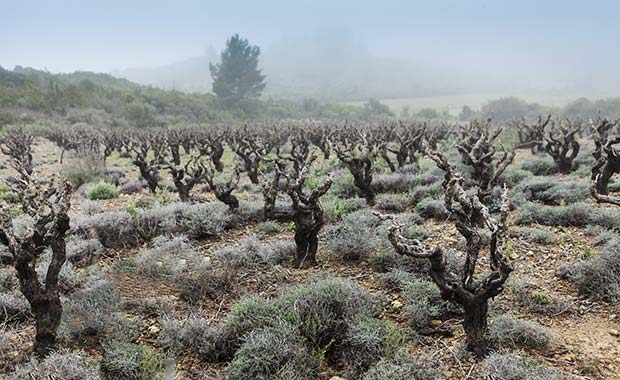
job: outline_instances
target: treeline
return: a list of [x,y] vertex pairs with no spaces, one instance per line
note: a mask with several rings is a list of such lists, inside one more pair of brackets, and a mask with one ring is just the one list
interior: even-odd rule
[[554,107],[544,106],[537,103],[529,103],[522,99],[515,97],[506,97],[491,101],[481,107],[480,111],[476,112],[465,105],[458,116],[459,120],[466,121],[476,117],[483,118],[493,117],[495,121],[508,121],[520,118],[533,119],[542,114],[552,114],[558,117],[573,119],[592,119],[601,115],[613,119],[620,117],[620,97],[608,98],[592,100],[585,98],[579,98],[569,103],[563,107]]
[[388,108],[377,101],[371,101],[361,106],[333,104],[325,104],[313,99],[306,99],[300,102],[280,100],[262,100],[248,101],[237,107],[231,107],[220,104],[216,96],[211,94],[178,92],[140,85],[105,74],[86,72],[77,72],[69,74],[53,74],[44,71],[17,66],[13,71],[0,68],[0,124],[8,124],[24,118],[38,119],[42,116],[64,116],[81,111],[103,114],[115,124],[141,128],[188,122],[194,123],[199,122],[254,119],[312,118],[366,119],[377,116],[382,117],[393,116]]

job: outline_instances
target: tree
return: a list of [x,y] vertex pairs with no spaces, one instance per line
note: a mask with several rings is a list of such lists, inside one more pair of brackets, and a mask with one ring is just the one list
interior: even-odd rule
[[474,111],[468,105],[464,105],[458,116],[458,119],[461,121],[467,121],[474,117]]
[[228,106],[236,105],[244,99],[255,98],[259,97],[266,84],[264,81],[265,77],[262,72],[258,67],[258,60],[260,53],[260,48],[257,46],[250,45],[247,39],[242,38],[236,34],[226,41],[226,48],[220,55],[221,63],[214,64],[210,63],[209,67],[213,81],[212,90],[224,104]]

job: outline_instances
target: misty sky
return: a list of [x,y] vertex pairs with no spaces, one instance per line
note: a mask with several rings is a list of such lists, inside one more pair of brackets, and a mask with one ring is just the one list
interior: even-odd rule
[[7,68],[17,65],[46,68],[52,72],[82,70],[107,72],[134,66],[153,66],[166,64],[202,54],[209,45],[221,50],[227,37],[238,32],[266,50],[284,38],[294,38],[332,31],[345,31],[356,37],[372,54],[383,57],[411,59],[418,62],[459,67],[463,72],[484,73],[490,76],[512,75],[532,81],[546,75],[577,76],[577,80],[587,80],[590,75],[615,75],[620,56],[620,1],[524,0],[518,1],[462,0],[410,1],[385,0],[373,2],[356,0],[269,1],[170,1],[152,0],[62,1],[0,0],[0,65]]

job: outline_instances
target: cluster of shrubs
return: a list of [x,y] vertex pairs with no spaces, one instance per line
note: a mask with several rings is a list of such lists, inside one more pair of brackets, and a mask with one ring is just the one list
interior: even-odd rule
[[116,186],[102,180],[84,189],[84,194],[88,200],[105,200],[114,198],[118,196],[119,192]]
[[72,293],[71,297],[64,300],[62,317],[58,332],[61,337],[66,340],[79,340],[91,337],[97,337],[107,340],[130,341],[136,337],[142,324],[136,320],[127,318],[120,310],[121,300],[118,290],[113,282],[100,275],[91,277],[83,287]]
[[534,282],[525,280],[514,280],[510,282],[510,289],[518,304],[523,307],[532,312],[544,314],[557,314],[571,311],[571,305],[563,299],[551,295],[535,284]]
[[[180,292],[182,298],[189,302],[194,303],[210,300],[219,302],[226,297],[230,298],[240,293],[246,283],[255,290],[263,288],[272,288],[274,284],[280,283],[285,280],[278,266],[286,263],[294,256],[296,248],[294,242],[289,239],[262,241],[255,236],[250,236],[233,245],[223,247],[212,254],[210,258],[200,259],[190,257],[186,258],[182,268],[174,273],[173,280]],[[187,249],[179,250],[182,255],[187,255]],[[249,273],[260,273],[260,276],[248,276]]]
[[620,228],[620,213],[613,209],[596,207],[591,204],[583,202],[578,202],[562,206],[546,206],[531,202],[526,202],[518,208],[517,224],[531,224],[535,223],[552,226],[572,226],[583,227],[589,225],[599,226],[610,229],[613,228]]
[[336,278],[325,278],[311,281],[293,288],[270,300],[252,296],[243,299],[233,306],[224,321],[214,322],[210,319],[196,317],[182,320],[164,320],[161,336],[163,346],[173,349],[188,349],[201,355],[205,360],[214,361],[232,359],[228,367],[228,378],[232,380],[287,378],[286,374],[296,374],[298,379],[309,379],[322,360],[341,366],[355,378],[379,361],[383,357],[392,357],[401,345],[404,337],[396,327],[374,318],[376,308],[369,293],[349,281]]
[[620,303],[620,238],[616,235],[611,236],[607,233],[603,233],[605,234],[600,238],[603,243],[600,254],[587,257],[583,257],[571,264],[563,265],[559,268],[560,275],[566,278],[575,284],[580,294],[584,295],[593,299],[601,300],[616,304]]
[[589,182],[585,180],[558,180],[554,178],[533,176],[524,180],[512,189],[512,202],[516,204],[521,204],[527,201],[535,202],[539,202],[546,205],[562,205],[585,201],[589,195]]
[[74,218],[72,222],[73,232],[88,237],[92,232],[105,248],[116,248],[134,245],[144,241],[148,241],[157,236],[164,234],[170,234],[183,233],[192,238],[202,238],[216,236],[222,233],[224,229],[232,226],[233,218],[228,208],[220,203],[209,203],[191,204],[179,202],[147,209],[142,209],[133,216],[128,211],[112,211],[98,213],[88,217]]
[[7,184],[0,182],[0,201],[3,201],[10,204],[19,202],[19,197],[17,193],[13,192],[9,186]]
[[542,364],[541,362],[522,352],[497,352],[489,355],[484,361],[484,370],[486,378],[497,380],[514,380],[518,379],[539,380],[557,380],[571,378],[568,374],[562,373],[555,369]]
[[347,214],[340,222],[328,226],[325,230],[325,238],[328,250],[335,256],[343,260],[357,260],[366,258],[372,253],[389,244],[387,240],[387,231],[381,220],[374,215],[369,209],[364,209]]
[[532,243],[541,244],[545,245],[550,244],[557,242],[558,238],[555,234],[549,231],[543,229],[528,227],[518,226],[510,228],[510,234],[517,237],[521,238],[527,241]]

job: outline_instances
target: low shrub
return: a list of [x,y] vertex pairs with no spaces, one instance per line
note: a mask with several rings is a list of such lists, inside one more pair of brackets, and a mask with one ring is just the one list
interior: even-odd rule
[[86,199],[80,203],[80,207],[83,213],[87,215],[91,216],[98,213],[102,211],[102,205],[98,202],[92,200]]
[[30,316],[30,306],[26,298],[17,290],[13,290],[9,291],[4,291],[0,292],[0,323],[14,322],[27,320]]
[[68,340],[82,338],[88,336],[96,336],[110,340],[117,340],[121,341],[130,340],[135,335],[136,325],[119,313],[120,297],[116,287],[111,281],[101,278],[93,278],[81,289],[77,291],[68,299],[64,301],[61,323],[59,329],[59,335]]
[[19,202],[19,198],[18,194],[10,189],[10,187],[2,183],[0,183],[0,201],[3,201],[10,204],[14,204]]
[[406,286],[403,293],[406,301],[404,309],[408,316],[413,327],[418,328],[422,328],[428,326],[431,320],[438,319],[445,315],[450,308],[450,304],[442,298],[439,290],[435,284],[429,281],[412,278]]
[[229,380],[260,380],[283,379],[312,379],[313,370],[315,366],[302,338],[298,334],[295,327],[285,322],[277,322],[269,326],[251,331],[243,338],[243,343],[226,369]]
[[[196,303],[209,299],[220,302],[224,297],[229,297],[238,294],[244,280],[250,272],[260,272],[262,279],[271,285],[280,281],[280,276],[270,269],[275,265],[283,264],[293,257],[296,250],[294,242],[288,239],[261,241],[255,236],[251,236],[234,245],[226,246],[215,252],[209,262],[198,263],[188,266],[187,270],[179,272],[175,277],[174,281],[181,293],[181,297],[189,302]],[[256,282],[252,282],[252,286],[256,287]]]
[[520,306],[527,308],[531,312],[547,314],[554,314],[569,311],[571,310],[570,304],[562,300],[552,296],[541,288],[535,285],[533,282],[526,279],[521,281],[517,280],[510,281],[510,289]]
[[591,204],[580,202],[564,206],[542,206],[539,204],[528,202],[518,207],[518,213],[517,224],[531,224],[535,223],[553,226],[577,226],[596,225],[608,228],[620,228],[620,214],[611,209],[594,207]]
[[387,243],[387,239],[381,237],[385,235],[380,227],[382,222],[368,210],[364,209],[352,213],[347,215],[337,224],[328,226],[325,231],[327,247],[332,254],[343,260],[358,260],[366,257],[371,253],[377,250],[383,245]]
[[232,218],[228,207],[220,202],[192,204],[183,202],[179,202],[144,210],[138,214],[135,221],[136,229],[143,240],[149,240],[161,234],[167,234],[184,233],[190,237],[195,239],[217,236],[221,234],[225,228],[229,226]]
[[491,343],[498,347],[503,347],[541,349],[549,347],[554,337],[547,329],[533,322],[519,319],[506,315],[494,317],[489,327],[488,336]]
[[177,319],[165,318],[161,320],[161,324],[162,328],[159,334],[159,340],[163,347],[173,352],[177,352],[183,350],[189,350],[206,360],[213,361],[230,359],[234,351],[228,346],[234,343],[229,341],[229,337],[222,325],[214,324],[213,318],[206,318],[191,316],[183,319]]
[[66,352],[60,351],[51,353],[42,361],[35,359],[24,365],[17,368],[13,374],[9,375],[8,380],[47,380],[51,379],[58,380],[101,380],[95,360],[80,352]]
[[373,176],[372,189],[377,193],[403,193],[411,191],[418,184],[419,180],[416,176],[408,173],[394,172],[396,173],[384,174],[378,174]]
[[78,237],[67,240],[67,252],[67,261],[79,268],[91,265],[96,261],[96,259],[103,249],[102,244],[96,239],[82,239]]
[[556,380],[565,379],[571,377],[541,363],[537,360],[522,352],[497,352],[489,355],[484,361],[484,370],[486,378],[497,380],[520,380],[524,379],[531,380]]
[[583,258],[567,266],[564,271],[567,278],[576,285],[580,294],[597,300],[601,300],[615,304],[620,303],[620,238],[616,236],[607,241],[601,250],[601,254],[587,258]]
[[104,200],[111,199],[117,197],[119,192],[115,186],[109,183],[103,181],[99,181],[98,183],[93,186],[88,188],[85,192],[86,198],[92,200]]
[[236,244],[223,247],[213,254],[213,260],[227,269],[238,269],[242,268],[249,269],[253,267],[264,265],[274,265],[283,264],[293,257],[296,250],[296,246],[294,242],[289,239],[261,240],[256,235],[250,235]]
[[118,342],[113,342],[105,345],[105,351],[100,366],[104,379],[109,380],[158,380],[163,379],[164,366],[162,356],[151,349],[130,343]]
[[378,194],[375,199],[376,205],[377,208],[383,211],[392,212],[401,212],[405,210],[409,204],[409,199],[405,195],[399,194]]
[[282,318],[300,327],[300,333],[312,348],[324,347],[333,340],[337,341],[341,339],[346,332],[346,327],[349,321],[359,316],[372,315],[374,308],[371,296],[366,289],[361,288],[350,281],[337,278],[327,278],[316,281],[311,281],[290,290],[273,301],[276,309],[281,311]]
[[414,204],[418,204],[420,202],[425,199],[440,199],[443,193],[443,188],[442,190],[441,182],[436,182],[427,185],[423,185],[417,186],[415,188],[411,193],[411,200]]
[[542,159],[538,158],[533,158],[523,162],[521,165],[522,169],[530,172],[534,175],[539,176],[545,176],[557,173],[558,169],[554,161],[550,158],[546,158]]
[[386,358],[382,359],[365,373],[361,380],[409,380],[413,379],[420,380],[437,380],[442,378],[441,373],[437,367],[437,361],[423,356],[414,356],[413,354],[403,350],[398,353],[392,358]]
[[550,177],[530,177],[512,189],[512,197],[513,202],[518,204],[523,203],[523,198],[527,201],[537,201],[547,205],[564,205],[584,201],[589,197],[589,182],[584,180],[582,181],[572,181],[566,180],[560,181]]
[[193,246],[187,237],[183,235],[169,236],[164,235],[154,239],[150,248],[146,248],[140,251],[134,260],[135,266],[138,273],[148,277],[157,278],[169,277],[186,269],[188,266],[198,264],[197,253]]
[[333,178],[334,178],[332,186],[330,188],[330,192],[342,198],[347,198],[354,197],[357,192],[354,182],[353,176],[347,172],[343,171],[338,172],[334,173]]
[[443,200],[426,198],[417,203],[415,210],[417,214],[424,218],[430,218],[441,219],[445,220],[451,215],[446,208]]
[[270,235],[274,235],[279,233],[282,232],[282,229],[278,223],[274,221],[266,221],[256,224],[256,229],[262,234],[267,236]]
[[513,188],[526,179],[531,176],[532,176],[532,172],[526,170],[522,168],[513,166],[509,166],[504,172],[501,177],[498,183],[504,184],[509,188]]
[[390,322],[384,322],[369,316],[362,316],[351,322],[344,338],[339,345],[342,346],[337,348],[338,354],[342,356],[341,360],[344,364],[348,378],[357,378],[383,357],[392,357],[397,350],[404,344],[405,336],[403,332],[394,324]]
[[79,155],[70,159],[64,163],[61,172],[63,176],[70,181],[74,188],[78,188],[86,184],[100,180],[106,177],[105,171],[105,167],[101,159],[93,154],[86,154],[82,155]]
[[557,242],[557,238],[556,234],[546,230],[536,228],[526,227],[515,227],[510,230],[511,235],[513,235],[522,238],[527,241],[532,243],[543,244],[552,244]]
[[390,272],[379,274],[379,282],[386,290],[391,291],[401,291],[405,289],[409,285],[410,285],[413,279],[413,275],[411,273],[398,269],[392,269]]
[[128,181],[127,183],[123,184],[120,190],[120,193],[129,195],[133,194],[137,194],[141,192],[144,188],[146,186],[140,181]]
[[107,248],[120,248],[137,244],[139,242],[133,219],[129,213],[124,211],[110,211],[96,214],[92,216],[84,218],[72,218],[72,230],[77,233],[88,236],[93,232],[102,245]]
[[332,195],[328,192],[321,200],[325,215],[326,221],[335,222],[341,220],[344,216],[348,214],[366,207],[366,203],[364,199],[358,198],[343,199]]

